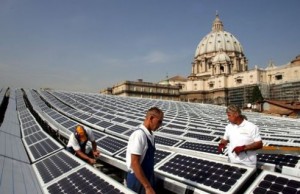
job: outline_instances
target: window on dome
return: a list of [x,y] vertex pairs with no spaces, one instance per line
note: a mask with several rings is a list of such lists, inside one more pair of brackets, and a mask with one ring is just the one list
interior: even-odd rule
[[276,75],[275,78],[275,80],[282,80],[283,76],[280,74],[281,75]]
[[224,66],[221,66],[220,68],[220,72],[223,73],[224,73]]

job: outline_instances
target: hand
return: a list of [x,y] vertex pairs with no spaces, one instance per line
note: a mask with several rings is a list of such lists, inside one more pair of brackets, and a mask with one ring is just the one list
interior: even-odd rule
[[218,148],[218,152],[219,154],[224,152],[225,144],[221,143],[220,143]]
[[95,164],[96,162],[96,160],[92,158],[88,158],[90,159],[88,160],[91,165]]
[[152,187],[149,187],[145,188],[145,193],[148,194],[155,194],[156,193],[153,189]]
[[100,156],[100,152],[98,150],[94,151],[94,149],[92,152],[94,157],[96,158]]
[[238,156],[241,152],[245,151],[245,145],[241,146],[238,146],[233,149],[232,153],[235,152]]

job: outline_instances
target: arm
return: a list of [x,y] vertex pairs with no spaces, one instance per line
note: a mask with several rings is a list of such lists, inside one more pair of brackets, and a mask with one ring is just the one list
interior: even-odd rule
[[145,189],[146,194],[155,194],[155,192],[152,187],[150,183],[146,177],[144,173],[140,164],[140,155],[131,154],[131,167],[133,170],[137,179],[138,179]]
[[257,150],[262,148],[263,146],[263,145],[262,141],[256,141],[258,142],[254,142],[248,145],[245,145],[245,151],[250,150]]
[[97,149],[97,145],[95,141],[92,141],[92,152],[94,157],[99,157],[100,155],[100,153]]
[[78,151],[75,151],[77,156],[87,161],[91,164],[95,164],[96,162],[96,160],[92,158],[89,158],[85,153],[80,150],[76,150]]

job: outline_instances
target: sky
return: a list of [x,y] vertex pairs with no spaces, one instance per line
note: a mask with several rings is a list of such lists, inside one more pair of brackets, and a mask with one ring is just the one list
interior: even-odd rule
[[204,36],[211,32],[212,25],[217,11],[226,31],[235,36],[243,46],[244,53],[248,60],[249,69],[253,69],[255,65],[264,69],[270,61],[279,66],[286,64],[300,54],[300,17],[299,13],[300,1],[296,0],[285,1],[281,0],[232,0],[228,1],[222,0],[80,0],[0,0],[0,88],[52,88],[58,90],[63,90],[85,92],[97,92],[101,90],[127,80],[134,81],[138,79],[148,82],[157,82],[176,75],[187,76],[191,73],[193,59],[197,46]]

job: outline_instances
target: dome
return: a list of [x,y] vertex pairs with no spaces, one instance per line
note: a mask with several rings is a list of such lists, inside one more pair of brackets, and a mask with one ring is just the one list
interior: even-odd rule
[[239,41],[232,34],[228,32],[223,30],[223,25],[217,14],[213,24],[212,31],[203,38],[198,45],[195,54],[195,58],[200,55],[207,54],[205,53],[218,52],[221,48],[224,52],[231,51],[229,52],[234,52],[243,53],[243,49]]
[[213,58],[212,63],[225,63],[230,62],[230,60],[229,56],[225,53],[221,51]]

